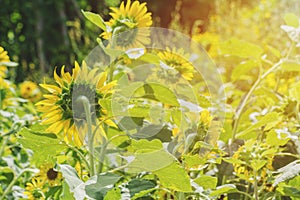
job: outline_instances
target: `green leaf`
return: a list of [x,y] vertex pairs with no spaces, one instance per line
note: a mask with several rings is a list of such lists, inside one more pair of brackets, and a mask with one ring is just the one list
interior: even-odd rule
[[299,72],[300,70],[300,63],[295,61],[286,61],[281,64],[281,68],[279,68],[283,71],[288,72]]
[[111,58],[111,60],[115,60],[118,57],[124,54],[125,52],[121,50],[117,49],[106,48],[103,44],[101,39],[99,38],[97,38],[97,41],[102,50],[106,53],[105,54],[109,55]]
[[140,193],[137,193],[130,199],[134,200],[138,199],[139,200],[146,198],[144,199],[153,199],[145,195],[148,195],[152,192],[158,189],[154,188],[151,188],[151,189],[144,190],[139,192]]
[[145,53],[144,55],[139,58],[139,60],[141,60],[147,63],[155,64],[159,64],[160,59],[159,58],[158,56],[152,53]]
[[60,200],[74,200],[74,198],[70,191],[70,189],[67,183],[65,182],[67,181],[63,181],[62,186],[62,194],[60,196]]
[[[123,132],[119,129],[108,127],[107,130],[106,135],[107,133],[107,138],[109,139],[113,138],[113,140],[111,140],[111,143],[116,146],[120,146],[129,141],[130,140],[128,136]],[[117,136],[119,137],[116,137]]]
[[108,191],[107,192],[104,198],[104,200],[120,200],[121,198],[121,190],[118,188],[114,188]]
[[172,155],[167,152],[163,149],[158,150],[148,149],[141,149],[136,153],[134,155],[134,159],[128,166],[128,172],[135,173],[139,173],[144,171],[153,172],[153,171],[158,170],[167,166],[174,162],[175,162],[175,160]]
[[280,51],[274,47],[270,45],[268,45],[266,46],[269,51],[275,56],[278,58],[282,58],[280,57],[282,56]]
[[150,152],[158,150],[161,150],[163,147],[162,142],[156,139],[156,140],[149,141],[145,139],[141,139],[143,140],[132,140],[131,149],[131,151],[136,152]]
[[45,129],[45,126],[43,126],[35,125],[34,127],[33,125],[33,130],[28,129],[29,128],[22,128],[18,133],[18,141],[22,144],[24,148],[27,148],[32,150],[34,154],[33,153],[32,161],[38,165],[50,157],[57,155],[64,151],[68,148],[66,144],[61,142],[56,136],[55,134],[47,133],[42,133],[34,131],[32,131],[35,130],[40,131]]
[[145,196],[148,192],[146,194],[142,195],[141,195],[142,193],[140,192],[151,189],[150,191],[152,191],[152,190],[156,185],[152,182],[148,180],[136,179],[132,179],[128,184],[126,187],[129,189],[130,194],[131,198],[133,197],[137,198],[136,196],[138,193],[140,198],[141,197]]
[[90,197],[95,199],[98,200],[102,200],[106,194],[114,185],[121,177],[118,175],[110,173],[106,173],[104,174],[100,174],[92,177],[86,182],[85,187],[86,194]]
[[266,160],[252,160],[251,163],[252,170],[253,169],[256,171],[260,170],[267,162]]
[[203,108],[207,108],[212,106],[212,104],[210,100],[208,99],[209,98],[203,95],[199,94],[198,96],[197,94],[198,104]]
[[155,124],[151,124],[143,127],[135,134],[132,135],[133,138],[138,139],[143,139],[147,138],[149,140],[159,139],[160,141],[165,142],[170,142],[172,139],[172,131],[168,129],[169,128],[165,125],[160,124],[156,125]]
[[299,82],[294,85],[293,86],[293,87],[289,89],[289,96],[293,99],[295,99],[299,104],[300,102],[300,82]]
[[276,133],[276,131],[274,130],[270,130],[267,134],[266,139],[266,143],[272,146],[282,146],[286,144],[289,140],[289,138],[287,134],[283,133]]
[[193,155],[183,155],[183,159],[185,163],[188,168],[195,168],[199,166],[200,165],[205,165],[205,164],[207,160],[205,158],[201,157],[197,154]]
[[198,184],[200,186],[207,190],[208,189],[215,189],[217,185],[217,177],[214,177],[206,175],[201,175],[201,176],[195,179],[194,182]]
[[68,185],[71,192],[74,193],[74,198],[77,200],[83,200],[85,197],[84,182],[79,178],[75,169],[69,165],[64,164],[60,164],[62,165],[59,165],[60,170],[65,180]]
[[252,60],[248,60],[244,62],[243,62],[238,65],[233,69],[231,77],[232,81],[240,80],[243,75],[247,75],[249,72],[250,71],[258,66],[258,63],[256,61]]
[[153,172],[159,179],[162,186],[169,189],[182,192],[192,192],[191,184],[190,183],[190,179],[187,173],[182,166],[179,165],[179,163],[175,162],[170,165],[166,167]]
[[246,164],[244,162],[237,158],[230,157],[228,158],[224,157],[226,158],[223,158],[223,160],[229,163],[234,164]]
[[137,117],[124,117],[120,120],[119,125],[119,127],[123,130],[131,130],[136,129],[142,126],[143,124],[143,118]]
[[232,184],[228,184],[224,185],[217,187],[218,188],[209,195],[211,196],[219,196],[223,194],[232,193],[237,191],[236,186]]
[[271,112],[262,117],[258,122],[250,126],[245,130],[237,134],[237,138],[241,138],[241,139],[251,132],[265,125],[264,130],[269,130],[274,127],[277,123],[281,121],[282,117],[279,113],[275,112]]
[[295,14],[291,13],[287,13],[286,15],[285,13],[284,20],[286,24],[286,25],[291,26],[297,28],[299,27],[299,20],[297,16]]
[[137,105],[133,107],[129,109],[128,108],[128,113],[130,117],[147,117],[149,115],[150,107],[149,107],[145,105]]
[[188,176],[184,169],[179,164],[173,156],[168,152],[164,149],[161,141],[156,139],[156,140],[149,141],[144,139],[136,141],[133,139],[130,151],[134,152],[134,160],[128,164],[128,173],[138,173],[146,171],[151,172],[156,175],[157,175],[160,180],[161,184],[165,187],[179,191],[191,191],[190,181]]
[[261,47],[251,43],[234,38],[233,38],[221,43],[220,48],[222,54],[226,55],[230,55],[239,57],[244,58],[254,58],[258,59],[263,54],[263,50]]
[[139,98],[145,98],[158,101],[160,102],[174,106],[180,106],[179,101],[178,103],[177,98],[173,91],[172,91],[168,88],[160,84],[154,83],[146,83],[148,84],[144,84],[143,87],[137,89],[135,93],[136,97]]
[[90,21],[103,30],[106,31],[106,26],[103,19],[102,18],[99,14],[91,13],[93,12],[85,11],[81,10],[84,16]]

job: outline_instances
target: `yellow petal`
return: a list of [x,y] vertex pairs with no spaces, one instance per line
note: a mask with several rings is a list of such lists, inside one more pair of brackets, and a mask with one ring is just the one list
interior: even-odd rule
[[77,76],[80,71],[80,67],[77,61],[75,61],[75,68],[73,70],[73,76],[76,81]]
[[102,87],[101,87],[99,91],[101,92],[105,92],[113,87],[117,84],[117,81],[113,81],[108,84]]
[[58,67],[55,67],[54,72],[54,78],[57,83],[62,87],[63,86],[63,82],[61,78],[58,76],[56,72],[57,68]]
[[107,75],[107,73],[105,72],[103,72],[100,74],[101,76],[97,84],[97,89],[99,89],[103,86],[105,81],[106,81]]
[[43,124],[51,124],[61,120],[61,116],[62,118],[61,114],[57,114],[57,115],[51,117],[43,120],[42,123]]
[[40,84],[40,86],[47,90],[51,93],[53,93],[57,94],[62,92],[62,89],[54,85],[46,84]]
[[43,97],[50,100],[57,101],[61,98],[56,95],[48,94],[44,94]]
[[47,132],[49,132],[57,134],[61,131],[63,126],[63,122],[59,121],[55,123],[54,123],[47,128],[46,131]]
[[103,121],[109,126],[116,128],[119,128],[117,126],[112,120],[108,119],[108,120]]

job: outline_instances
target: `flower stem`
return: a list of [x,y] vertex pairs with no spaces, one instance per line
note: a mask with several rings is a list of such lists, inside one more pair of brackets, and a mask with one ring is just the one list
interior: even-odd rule
[[31,169],[23,169],[11,182],[5,190],[1,197],[0,196],[0,200],[4,200],[6,197],[6,196],[11,190],[14,185],[21,176],[26,172],[35,172],[35,170]]
[[106,152],[106,150],[108,143],[106,140],[106,138],[102,136],[103,142],[101,146],[100,155],[99,160],[98,173],[102,173],[103,168],[103,164]]
[[81,157],[83,162],[84,162],[88,169],[89,171],[90,169],[90,165],[85,156],[77,149],[75,148],[77,147],[73,147],[69,145],[68,145],[70,149],[71,149],[76,152],[79,156],[80,157]]
[[277,70],[277,68],[281,66],[281,64],[286,60],[280,60],[280,61],[273,65],[270,69],[260,76],[260,74],[258,78],[254,84],[246,95],[244,99],[242,99],[242,100],[236,111],[236,113],[233,125],[233,129],[232,142],[235,140],[237,132],[238,125],[240,121],[240,119],[245,107],[247,104],[249,100],[252,95],[263,79],[264,79],[271,73],[276,70]]
[[258,171],[254,170],[254,196],[255,200],[258,200],[258,192],[257,177],[257,172]]
[[93,176],[95,175],[95,171],[94,156],[93,138],[92,125],[91,114],[90,110],[90,106],[91,106],[89,101],[87,97],[85,96],[79,96],[77,99],[77,101],[79,101],[83,104],[85,112],[88,129],[88,147],[89,153],[90,171],[90,175]]

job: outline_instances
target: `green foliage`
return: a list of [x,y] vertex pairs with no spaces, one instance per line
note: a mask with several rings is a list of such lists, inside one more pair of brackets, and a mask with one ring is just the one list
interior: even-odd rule
[[257,45],[255,45],[251,43],[239,40],[235,38],[233,38],[229,40],[224,42],[220,45],[220,49],[222,53],[223,54],[227,54],[243,58],[250,58],[259,59],[263,52],[263,49]]
[[31,161],[37,165],[39,166],[42,163],[46,160],[54,157],[65,151],[68,148],[66,144],[61,143],[61,141],[57,139],[56,135],[51,133],[43,133],[43,131],[45,127],[39,125],[35,125],[31,129],[25,128],[21,129],[18,133],[19,138],[18,140],[23,147],[31,149],[34,153]]
[[[58,135],[45,130],[49,127],[42,124],[39,118],[51,120],[65,119],[64,106],[57,103],[66,97],[53,85],[54,92],[59,93],[43,106],[55,106],[48,114],[39,113],[41,104],[34,105],[29,99],[20,98],[21,90],[9,79],[12,73],[2,72],[9,77],[0,77],[0,147],[0,199],[29,198],[31,194],[43,196],[47,199],[95,199],[99,200],[138,199],[278,199],[288,196],[292,199],[300,199],[300,168],[298,151],[299,147],[300,97],[299,70],[299,17],[290,12],[275,23],[268,16],[278,12],[279,2],[270,0],[242,6],[239,11],[236,0],[224,5],[221,0],[214,2],[220,10],[216,10],[206,33],[200,33],[198,38],[205,46],[218,66],[224,82],[216,91],[221,93],[224,87],[227,94],[223,99],[215,99],[211,94],[210,80],[195,71],[192,79],[184,80],[183,72],[175,68],[163,65],[166,61],[158,55],[166,49],[147,49],[141,48],[126,50],[118,47],[114,40],[118,31],[126,25],[138,23],[117,19],[114,26],[123,25],[112,32],[112,42],[103,41],[98,31],[106,31],[112,28],[102,14],[108,11],[104,9],[98,14],[88,11],[82,11],[83,16],[66,16],[68,35],[53,34],[53,44],[49,45],[49,38],[43,38],[45,46],[44,52],[48,61],[55,64],[64,61],[66,65],[76,59],[82,59],[87,51],[98,42],[101,53],[101,63],[95,63],[106,75],[103,81],[104,88],[90,87],[105,90],[114,83],[118,84],[110,92],[102,95],[98,103],[101,110],[92,110],[93,104],[87,103],[82,116],[87,116],[90,111],[102,114],[96,127],[94,121],[75,117],[61,125],[68,131],[67,124],[76,122],[76,129],[87,136],[82,138],[83,145],[75,146],[72,142],[66,142],[66,137],[71,141],[77,136],[73,133],[68,135],[62,130]],[[11,3],[17,8],[14,12],[0,10],[8,14],[9,20],[1,15],[0,19],[4,27],[14,27],[5,36],[4,44],[12,44],[9,49],[20,52],[22,57],[17,53],[13,53],[13,58],[19,58],[20,67],[13,62],[0,62],[0,71],[2,66],[15,67],[20,72],[24,70],[33,71],[38,68],[33,66],[41,58],[26,56],[25,49],[31,55],[36,50],[23,44],[42,37],[36,33],[25,39],[24,25],[29,18],[28,28],[36,31],[36,18],[32,18],[29,11],[34,10],[36,15],[44,18],[50,13],[49,6],[55,8],[53,12],[62,18],[61,14],[78,13],[78,8],[73,4],[79,3],[83,9],[90,10],[85,1],[74,1],[68,10],[65,2],[47,2],[39,9],[27,2],[22,6],[17,1]],[[66,72],[54,77],[62,90],[68,90],[67,86],[74,84],[73,78],[76,71],[70,74]],[[107,0],[97,6],[116,5],[121,2]],[[229,12],[228,6],[237,9],[235,14],[231,13],[218,16],[222,12]],[[57,56],[55,49],[59,54],[70,51],[72,55]],[[87,76],[94,81],[95,70]],[[59,21],[59,29],[64,29],[66,24]],[[68,102],[69,110],[73,109],[72,98]],[[47,25],[43,31],[54,32]],[[280,33],[280,24],[283,20],[285,24]],[[223,109],[227,112],[222,115],[217,112]],[[223,33],[215,33],[217,26]],[[196,55],[192,54],[189,58],[191,62]],[[174,21],[181,19],[174,14]],[[4,1],[3,5],[7,7],[9,1]],[[223,26],[227,23],[232,26],[228,28]],[[180,10],[180,2],[175,9]],[[28,16],[20,15],[26,11]],[[175,63],[181,61],[173,58]],[[87,123],[88,127],[80,126]],[[111,61],[109,65],[105,61]]]
[[90,12],[86,11],[82,11],[83,15],[90,21],[100,28],[105,31],[106,29],[106,27],[103,20],[100,15]]

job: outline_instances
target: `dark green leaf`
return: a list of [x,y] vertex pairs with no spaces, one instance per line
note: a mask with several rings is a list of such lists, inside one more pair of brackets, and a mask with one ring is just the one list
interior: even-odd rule
[[104,174],[100,174],[93,177],[89,180],[86,182],[85,187],[86,194],[90,197],[98,200],[102,200],[108,191],[113,188],[113,186],[121,177],[115,174],[110,173],[106,173]]
[[136,179],[131,180],[128,184],[127,187],[128,188],[130,192],[130,196],[133,197],[136,195],[134,194],[140,193],[142,191],[151,189],[155,187],[156,185],[152,182],[148,180]]

